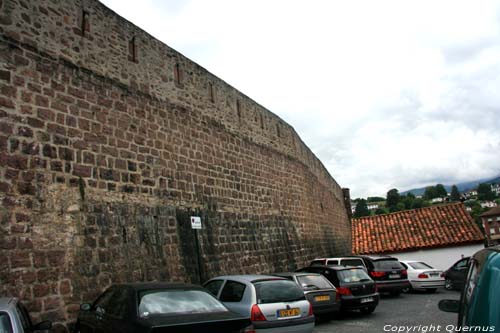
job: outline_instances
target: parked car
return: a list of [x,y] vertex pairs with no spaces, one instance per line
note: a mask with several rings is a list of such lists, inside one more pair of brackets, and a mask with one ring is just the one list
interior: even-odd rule
[[251,320],[256,332],[274,332],[309,333],[313,331],[315,320],[311,303],[306,300],[304,293],[295,282],[280,277],[264,275],[230,275],[216,277],[206,282],[204,286],[226,306],[230,309]]
[[327,279],[322,275],[317,273],[299,272],[293,273],[279,273],[274,275],[286,278],[295,282],[301,287],[308,301],[312,304],[314,316],[330,316],[338,312],[340,308],[340,299],[337,299],[337,294],[336,287]]
[[318,273],[324,276],[336,287],[337,295],[340,300],[340,311],[347,311],[358,310],[364,313],[370,313],[374,311],[379,301],[379,296],[375,282],[370,278],[363,268],[359,267],[339,266],[316,266],[302,268],[297,271],[301,272]]
[[500,290],[499,286],[500,278],[500,246],[496,246],[481,250],[474,254],[469,260],[470,266],[461,296],[460,300],[443,300],[439,302],[439,308],[444,311],[458,313],[458,318],[457,327],[475,328],[469,331],[475,330],[479,327],[484,331],[494,332],[496,328],[500,327]]
[[112,286],[99,296],[95,302],[82,304],[75,327],[75,332],[88,333],[92,332],[113,333],[176,333],[221,332],[230,333],[243,332],[250,324],[249,320],[240,315],[230,311],[206,290],[200,286],[178,283],[133,283]]
[[466,257],[461,259],[456,262],[447,270],[446,270],[444,275],[445,279],[445,288],[449,290],[461,290],[463,287],[466,279],[466,275],[468,270],[469,265],[470,257]]
[[366,268],[365,264],[361,258],[351,257],[332,257],[328,258],[317,258],[312,261],[311,260],[310,266],[318,265],[323,266],[335,265],[346,266],[356,266]]
[[375,282],[379,292],[388,292],[392,295],[399,295],[402,291],[410,286],[408,279],[407,272],[404,266],[396,258],[388,256],[376,256],[361,255],[353,257],[362,259],[370,276]]
[[407,271],[410,284],[408,288],[404,289],[405,292],[412,290],[424,290],[430,292],[435,292],[437,288],[444,287],[445,284],[444,273],[442,270],[438,270],[427,264],[423,262],[419,261],[400,261]]
[[52,328],[52,323],[49,321],[44,321],[33,325],[30,315],[26,308],[18,298],[10,297],[2,297],[0,300],[0,332],[5,333],[30,333],[36,331],[48,330]]

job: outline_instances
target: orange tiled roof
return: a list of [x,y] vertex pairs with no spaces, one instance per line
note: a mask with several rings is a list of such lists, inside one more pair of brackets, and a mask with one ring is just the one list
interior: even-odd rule
[[352,229],[353,253],[358,254],[383,253],[408,251],[418,249],[470,243],[476,243],[484,241],[484,235],[461,203],[448,204],[398,212],[389,214],[352,219]]

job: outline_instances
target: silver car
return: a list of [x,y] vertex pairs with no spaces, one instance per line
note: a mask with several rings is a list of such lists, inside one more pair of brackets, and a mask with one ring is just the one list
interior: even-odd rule
[[312,305],[306,299],[303,292],[295,282],[280,277],[263,275],[231,275],[215,277],[203,285],[228,308],[233,311],[250,318],[256,332],[263,333],[309,333],[313,331],[315,320],[312,309]]
[[10,297],[0,298],[0,332],[5,333],[30,333],[34,331],[38,331],[51,329],[52,325],[50,321],[46,321],[33,325],[28,312],[22,303],[16,298]]

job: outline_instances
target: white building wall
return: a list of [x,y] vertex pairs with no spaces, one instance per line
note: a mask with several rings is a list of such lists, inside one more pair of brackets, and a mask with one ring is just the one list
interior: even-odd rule
[[467,245],[454,247],[431,249],[425,249],[416,251],[396,253],[390,253],[389,255],[397,258],[400,260],[412,260],[425,262],[437,269],[441,269],[446,270],[463,256],[465,257],[473,255],[476,252],[484,248],[484,246],[481,242],[480,244]]

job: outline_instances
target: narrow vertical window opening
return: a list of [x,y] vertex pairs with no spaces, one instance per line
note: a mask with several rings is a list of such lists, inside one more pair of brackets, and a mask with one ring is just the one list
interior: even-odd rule
[[260,114],[260,123],[261,129],[264,129],[264,125],[263,116],[264,115]]
[[238,100],[236,100],[236,107],[238,118],[241,119],[241,108],[240,101]]
[[277,136],[280,137],[281,137],[280,128],[279,124],[276,124]]
[[214,87],[212,83],[209,83],[209,98],[211,103],[214,103],[215,101]]
[[129,53],[128,57],[129,61],[136,62],[137,62],[137,50],[136,39],[134,35],[129,42],[129,48],[128,46]]
[[174,80],[176,85],[181,85],[181,73],[180,66],[177,62],[174,66]]
[[86,11],[82,9],[81,13],[80,24],[80,31],[82,36],[85,36],[86,34],[86,33],[90,32],[89,13]]

